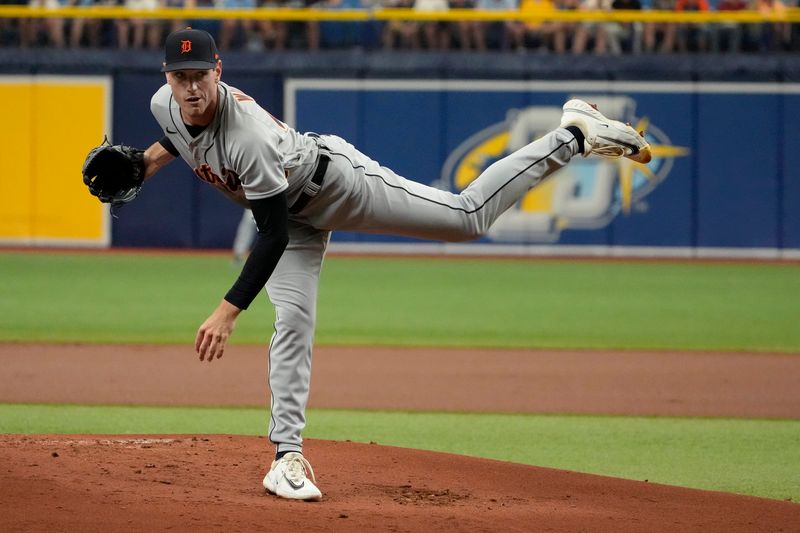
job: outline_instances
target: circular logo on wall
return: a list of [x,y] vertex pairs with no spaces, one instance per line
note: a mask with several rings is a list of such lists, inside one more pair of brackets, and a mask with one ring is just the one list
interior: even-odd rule
[[[556,243],[565,229],[593,230],[605,227],[617,216],[627,216],[648,210],[645,198],[665,180],[671,171],[674,159],[688,155],[688,148],[673,146],[667,135],[647,118],[637,116],[635,99],[626,96],[573,95],[595,104],[610,118],[630,123],[638,131],[644,131],[653,153],[653,160],[646,166],[624,158],[610,160],[597,157],[576,158],[567,166],[533,189],[515,206],[502,215],[489,230],[487,237],[495,241],[521,243]],[[454,192],[462,191],[491,164],[558,127],[562,112],[559,106],[532,106],[525,109],[510,109],[505,120],[475,133],[458,146],[448,157],[443,167],[439,185]]]

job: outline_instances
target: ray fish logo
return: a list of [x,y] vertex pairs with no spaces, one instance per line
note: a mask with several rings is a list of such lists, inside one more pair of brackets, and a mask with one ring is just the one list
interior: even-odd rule
[[[606,116],[629,123],[638,131],[644,130],[647,141],[651,144],[653,160],[646,166],[624,158],[611,160],[592,157],[585,159],[579,157],[528,193],[517,205],[502,215],[491,228],[487,236],[494,241],[532,243],[557,243],[564,229],[590,230],[604,228],[618,215],[628,216],[648,209],[644,198],[668,177],[675,158],[687,155],[689,149],[673,145],[665,133],[646,118],[636,116],[636,101],[626,96],[578,95],[574,96],[597,104]],[[527,108],[510,110],[505,121],[493,125],[469,137],[450,154],[442,170],[440,185],[454,192],[462,191],[492,163],[558,127],[562,112],[560,106],[532,106]]]

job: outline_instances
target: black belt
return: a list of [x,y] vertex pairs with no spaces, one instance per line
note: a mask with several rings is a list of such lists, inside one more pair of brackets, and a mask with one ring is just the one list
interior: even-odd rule
[[320,154],[317,167],[310,181],[304,187],[299,197],[289,209],[290,214],[296,214],[303,210],[310,200],[316,196],[321,188],[330,159],[327,155]]

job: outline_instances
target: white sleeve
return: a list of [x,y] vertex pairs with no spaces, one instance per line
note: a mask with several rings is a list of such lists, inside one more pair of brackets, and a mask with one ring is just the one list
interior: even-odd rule
[[279,138],[277,134],[257,121],[252,121],[244,135],[239,135],[228,139],[231,162],[241,182],[246,198],[255,200],[274,196],[287,188],[288,184],[282,162],[282,157],[278,149]]
[[169,116],[169,104],[171,93],[171,89],[166,83],[152,96],[150,104],[151,112],[162,129],[164,128]]

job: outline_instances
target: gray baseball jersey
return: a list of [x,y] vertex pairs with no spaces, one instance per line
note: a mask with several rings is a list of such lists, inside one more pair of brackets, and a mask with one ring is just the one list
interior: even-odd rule
[[151,98],[151,111],[170,141],[198,177],[228,195],[243,195],[248,199],[266,198],[285,190],[290,200],[299,193],[299,188],[290,185],[299,185],[316,163],[318,148],[313,139],[299,133],[271,115],[247,95],[235,88],[219,82],[219,105],[214,121],[196,137],[191,136],[181,118],[179,107],[168,84],[163,86]]
[[[459,194],[436,189],[405,178],[376,162],[339,137],[332,135],[302,135],[273,117],[240,91],[220,82],[220,107],[213,122],[194,140],[184,126],[168,85],[161,88],[152,99],[152,110],[165,133],[198,176],[229,194],[241,187],[248,198],[264,198],[286,189],[290,207],[302,193],[313,197],[299,209],[290,209],[288,245],[265,287],[277,314],[269,351],[269,380],[272,397],[269,436],[280,452],[301,450],[309,388],[319,275],[331,231],[338,229],[410,236],[435,240],[460,241],[478,238],[504,212],[523,197],[526,192],[567,163],[582,150],[572,133],[559,128],[489,166],[470,186]],[[328,163],[320,185],[311,181],[322,158]]]

